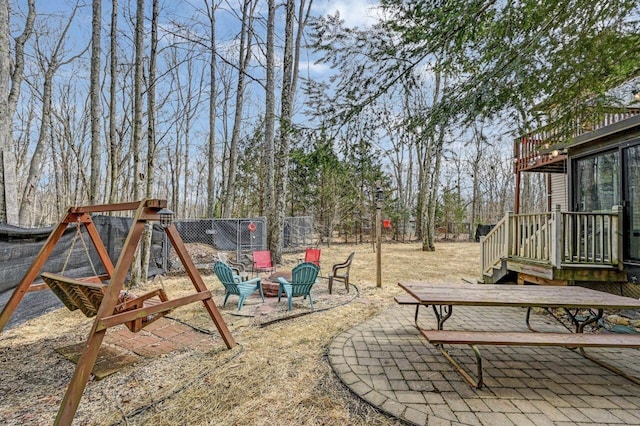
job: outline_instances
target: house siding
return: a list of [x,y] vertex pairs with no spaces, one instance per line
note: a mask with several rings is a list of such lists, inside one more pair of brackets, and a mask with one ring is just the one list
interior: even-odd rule
[[550,193],[551,199],[551,205],[553,209],[555,205],[560,205],[561,211],[569,211],[568,204],[567,199],[568,201],[568,183],[567,174],[561,173],[551,173],[551,189]]

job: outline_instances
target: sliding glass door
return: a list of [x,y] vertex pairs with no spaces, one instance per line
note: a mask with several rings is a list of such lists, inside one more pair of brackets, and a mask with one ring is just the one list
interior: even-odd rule
[[620,181],[619,158],[619,151],[616,150],[576,160],[576,211],[583,212],[610,212],[614,205],[620,204]]
[[623,150],[625,181],[624,189],[625,221],[624,231],[625,239],[625,254],[626,260],[640,261],[640,145],[636,145]]

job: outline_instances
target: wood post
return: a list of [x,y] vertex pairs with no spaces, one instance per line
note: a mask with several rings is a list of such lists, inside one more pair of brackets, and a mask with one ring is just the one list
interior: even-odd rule
[[[202,278],[188,253],[180,236],[174,224],[171,224],[165,231],[193,284],[197,292],[209,292]],[[230,349],[237,345],[237,344],[226,325],[212,298],[210,297],[202,301],[212,320],[216,326],[228,349]]]
[[503,253],[505,253],[508,258],[513,254],[513,248],[516,244],[517,234],[515,231],[516,227],[513,222],[513,212],[507,210],[505,221],[506,228],[505,245]]
[[487,261],[487,256],[485,252],[486,248],[485,246],[485,242],[486,236],[480,236],[480,254],[481,260],[480,258],[481,272],[481,278],[485,273],[489,267],[486,265]]
[[617,264],[619,270],[623,270],[623,264],[622,259],[623,255],[622,214],[623,210],[621,205],[615,205],[612,210],[612,216],[611,235],[613,240],[611,246],[611,261],[613,265]]
[[382,287],[381,266],[381,243],[382,239],[381,234],[381,207],[379,204],[376,210],[376,285],[378,288]]
[[134,222],[126,239],[108,286],[95,318],[94,323],[87,339],[83,353],[77,363],[75,371],[66,391],[55,421],[54,425],[71,425],[74,416],[96,360],[106,330],[97,330],[102,318],[112,315],[120,292],[124,288],[124,283],[144,228],[146,221],[141,219],[142,212],[147,207],[143,201],[135,214]]
[[521,177],[521,173],[520,171],[516,171],[515,193],[514,208],[514,210],[515,214],[519,214],[520,210],[520,195]]
[[563,236],[563,225],[562,214],[560,210],[560,205],[555,205],[551,213],[551,230],[550,234],[551,236],[550,259],[551,265],[556,268],[560,268],[562,263],[562,257],[564,244],[562,236]]

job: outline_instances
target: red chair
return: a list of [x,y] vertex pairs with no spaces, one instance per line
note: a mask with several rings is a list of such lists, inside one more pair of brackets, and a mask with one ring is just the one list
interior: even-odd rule
[[304,262],[309,262],[314,264],[320,268],[320,263],[321,249],[317,248],[307,248],[305,251],[305,255]]
[[320,271],[321,266],[320,265],[320,261],[321,249],[317,248],[307,248],[305,251],[305,255],[304,259],[298,259],[298,264],[305,262],[311,263],[317,266],[319,271]]
[[255,251],[252,253],[253,259],[253,265],[252,270],[255,276],[256,275],[261,272],[273,273],[276,269],[271,260],[270,251],[265,250],[263,251]]

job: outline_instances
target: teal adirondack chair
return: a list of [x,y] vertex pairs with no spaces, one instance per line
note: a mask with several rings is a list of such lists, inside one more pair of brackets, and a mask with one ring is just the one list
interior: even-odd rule
[[278,296],[278,303],[280,300],[283,292],[285,293],[288,299],[288,310],[292,311],[292,298],[302,296],[306,299],[308,295],[312,310],[313,308],[313,303],[310,291],[312,287],[316,282],[319,270],[318,266],[309,262],[305,262],[296,266],[292,271],[292,276],[291,283],[282,277],[278,278],[279,283]]
[[261,279],[257,278],[245,281],[242,281],[238,275],[234,275],[231,267],[223,262],[219,261],[214,264],[214,272],[225,288],[225,296],[223,306],[226,305],[229,295],[239,295],[238,310],[241,310],[246,297],[258,290],[263,302],[265,301],[262,288]]

